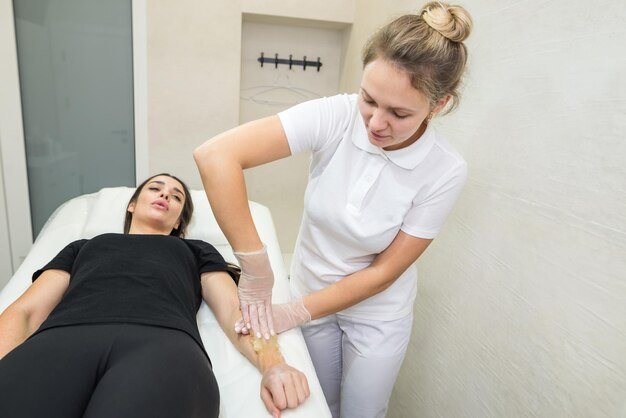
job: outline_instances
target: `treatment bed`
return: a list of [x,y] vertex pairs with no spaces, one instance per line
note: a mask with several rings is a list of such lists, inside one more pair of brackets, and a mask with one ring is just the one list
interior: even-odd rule
[[[45,225],[22,264],[0,293],[0,312],[21,295],[31,282],[31,274],[45,264],[70,242],[82,238],[91,238],[104,232],[122,232],[124,208],[135,189],[125,187],[103,188],[98,192],[77,197],[66,202],[55,211]],[[232,345],[223,333],[209,308],[203,302],[197,317],[200,332],[213,365],[214,372],[219,385],[221,398],[220,418],[253,418],[270,416],[260,398],[260,374]],[[278,336],[284,358],[288,363],[306,374],[311,392],[310,398],[297,409],[283,411],[284,418],[324,418],[330,415],[300,330],[293,329]],[[290,300],[288,279],[270,212],[266,207],[254,202],[250,202],[251,211],[261,239],[267,246],[271,264],[275,275],[273,294],[273,303],[281,303]],[[187,238],[201,239],[214,245],[227,261],[236,262],[228,242],[218,227],[203,190],[191,190],[195,209],[193,218],[188,230]]]

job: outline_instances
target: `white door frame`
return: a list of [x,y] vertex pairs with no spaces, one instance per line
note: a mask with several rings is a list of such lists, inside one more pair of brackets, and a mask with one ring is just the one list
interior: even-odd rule
[[[32,232],[22,112],[13,9],[12,0],[0,0],[0,76],[0,179],[4,187],[0,187],[0,205],[5,206],[6,218],[0,220],[0,226],[7,225],[10,256],[0,255],[0,262],[10,259],[12,273],[16,271],[32,245]],[[137,182],[141,181],[148,176],[147,72],[146,0],[132,0],[133,72],[134,88],[135,161]]]

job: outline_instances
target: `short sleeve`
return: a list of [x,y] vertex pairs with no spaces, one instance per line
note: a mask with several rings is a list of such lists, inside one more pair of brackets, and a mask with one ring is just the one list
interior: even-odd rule
[[58,269],[71,273],[75,260],[81,248],[89,240],[83,239],[72,242],[64,248],[48,263],[42,268],[34,272],[32,276],[33,283],[45,270]]
[[432,239],[439,233],[444,223],[459,197],[465,183],[467,176],[467,165],[464,163],[458,165],[445,175],[435,184],[427,197],[419,202],[414,202],[413,206],[405,217],[401,229],[405,233],[419,238]]
[[343,94],[330,97],[326,97],[305,102],[278,113],[279,117],[287,138],[292,155],[305,151],[318,151],[341,140],[351,122],[352,117],[356,107],[355,105],[356,95]]
[[189,243],[194,251],[197,261],[199,274],[210,272],[222,271],[228,273],[237,284],[239,276],[239,269],[236,265],[226,262],[222,256],[213,245],[207,243],[201,240],[184,240]]

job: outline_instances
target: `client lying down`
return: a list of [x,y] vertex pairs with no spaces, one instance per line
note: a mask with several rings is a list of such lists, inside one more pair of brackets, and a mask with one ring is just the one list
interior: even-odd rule
[[310,394],[305,374],[285,364],[276,344],[252,343],[250,337],[235,333],[232,326],[241,316],[236,286],[240,269],[225,261],[213,246],[199,240],[183,239],[194,209],[189,191],[182,181],[168,174],[160,174],[150,178],[138,187],[128,204],[123,234],[110,233],[72,242],[45,266],[33,274],[33,285],[0,315],[0,417],[37,417],[61,418],[82,417],[219,417],[219,389],[197,327],[196,316],[203,298],[235,347],[262,372],[261,397],[269,413],[278,417],[282,409],[295,407],[303,403]]

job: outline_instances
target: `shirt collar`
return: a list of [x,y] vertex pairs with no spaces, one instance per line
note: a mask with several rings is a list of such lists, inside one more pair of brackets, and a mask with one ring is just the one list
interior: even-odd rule
[[426,130],[418,140],[407,147],[398,150],[390,151],[386,151],[370,143],[365,125],[360,113],[357,117],[357,122],[352,134],[352,141],[354,145],[363,150],[370,153],[380,155],[389,160],[399,167],[409,170],[414,169],[426,156],[432,147],[435,141],[435,133],[432,126],[428,125]]

